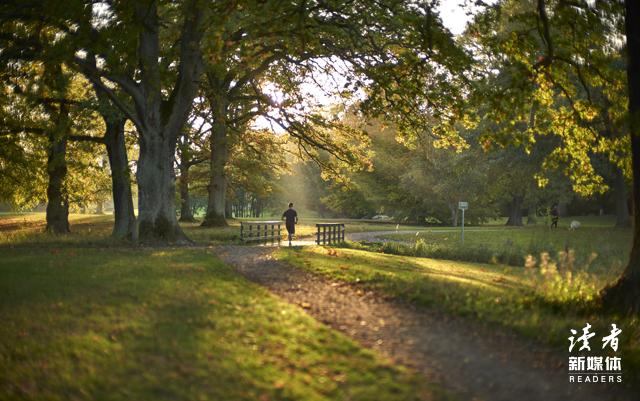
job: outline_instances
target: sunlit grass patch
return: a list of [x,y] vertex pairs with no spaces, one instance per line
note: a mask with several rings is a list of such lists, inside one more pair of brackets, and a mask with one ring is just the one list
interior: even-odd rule
[[200,222],[190,223],[180,223],[180,225],[188,237],[192,240],[199,243],[239,243],[240,239],[240,222],[236,220],[228,220],[229,225],[225,227],[202,227]]
[[29,213],[27,214],[17,214],[0,217],[0,246],[38,245],[63,246],[75,244],[80,246],[103,245],[114,245],[121,242],[110,238],[113,225],[113,216],[108,214],[97,215],[93,214],[69,214],[69,221],[71,228],[71,233],[63,235],[55,235],[44,232],[46,225],[46,218],[44,213]]

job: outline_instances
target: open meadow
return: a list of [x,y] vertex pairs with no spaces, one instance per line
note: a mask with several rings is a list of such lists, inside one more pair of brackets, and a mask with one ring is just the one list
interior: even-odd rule
[[[318,324],[303,313],[248,281],[218,259],[214,246],[239,243],[237,221],[225,228],[202,228],[190,223],[183,226],[195,242],[192,246],[161,248],[131,246],[108,238],[110,216],[72,215],[72,234],[60,238],[42,235],[42,214],[0,216],[0,268],[2,336],[2,370],[9,372],[0,384],[5,395],[30,399],[54,398],[61,392],[83,398],[117,387],[114,398],[155,396],[174,399],[255,399],[258,395],[273,399],[369,399],[375,393],[377,400],[425,399],[451,397],[435,383],[421,383],[412,372],[376,356],[337,332]],[[350,243],[338,248],[317,247],[280,248],[275,256],[288,265],[418,306],[433,309],[509,331],[560,350],[565,348],[567,330],[588,322],[603,332],[613,320],[626,329],[620,345],[623,350],[628,381],[640,378],[640,321],[600,311],[596,293],[620,271],[628,248],[629,231],[594,224],[573,232],[536,227],[513,228],[475,227],[467,231],[464,247],[459,242],[458,231],[444,228],[420,228],[416,245],[415,227],[399,227],[407,232],[382,236],[403,242]],[[487,263],[464,262],[466,247],[496,253],[509,246],[522,253],[534,250],[551,253],[548,260],[512,266],[494,259]],[[418,257],[408,255],[430,245],[450,250],[439,260],[426,252]],[[574,255],[598,253],[586,266],[579,256],[569,262],[553,253],[567,249]],[[349,232],[374,232],[380,224],[346,224]],[[213,381],[209,372],[225,372]],[[109,365],[123,367],[110,373]],[[188,382],[190,391],[181,391]]]

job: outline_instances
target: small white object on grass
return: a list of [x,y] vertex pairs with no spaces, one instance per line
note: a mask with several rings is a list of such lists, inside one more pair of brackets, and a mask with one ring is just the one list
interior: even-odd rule
[[399,224],[397,224],[396,227],[396,233],[399,229]]
[[570,224],[569,230],[575,230],[579,228],[580,228],[581,224],[579,221],[575,220],[573,220]]

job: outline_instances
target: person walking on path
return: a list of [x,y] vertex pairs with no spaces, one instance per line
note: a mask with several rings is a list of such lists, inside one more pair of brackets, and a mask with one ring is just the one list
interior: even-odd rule
[[557,205],[555,205],[552,207],[551,214],[551,228],[558,228],[559,214],[559,213]]
[[285,220],[285,224],[288,234],[289,246],[291,246],[292,237],[295,233],[295,226],[298,222],[297,212],[293,207],[293,203],[289,203],[289,207],[283,214],[281,218]]

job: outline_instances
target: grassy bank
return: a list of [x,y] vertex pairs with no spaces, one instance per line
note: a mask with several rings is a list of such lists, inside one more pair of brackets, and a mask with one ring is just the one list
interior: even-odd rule
[[316,322],[298,309],[277,299],[261,288],[245,281],[206,250],[134,250],[66,247],[34,250],[3,248],[0,268],[0,399],[42,399],[55,400],[86,399],[257,400],[413,400],[445,397],[410,372],[393,366],[336,332]]
[[624,335],[620,340],[619,355],[623,356],[628,376],[626,382],[640,381],[640,322],[637,318],[627,318],[605,313],[597,309],[594,299],[598,291],[608,281],[608,275],[598,275],[585,272],[570,272],[550,262],[545,265],[527,268],[498,265],[479,264],[391,255],[351,249],[331,249],[320,247],[311,247],[302,249],[282,249],[279,253],[280,258],[298,267],[336,279],[367,287],[422,306],[437,308],[456,315],[465,316],[496,326],[515,330],[523,335],[565,350],[571,327],[579,331],[588,321],[596,332],[608,334],[613,322],[623,329]]
[[575,231],[564,229],[551,230],[543,226],[515,228],[492,228],[482,229],[474,228],[466,231],[464,244],[462,243],[459,230],[426,230],[386,235],[381,238],[404,243],[381,243],[368,245],[367,249],[393,254],[416,256],[484,263],[507,264],[514,266],[524,266],[527,262],[532,263],[532,257],[539,263],[542,254],[547,253],[549,258],[557,262],[563,257],[562,253],[571,252],[574,266],[582,268],[587,267],[592,271],[618,273],[627,261],[631,243],[631,230],[594,225],[583,227]]

